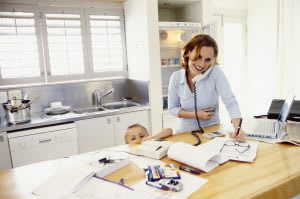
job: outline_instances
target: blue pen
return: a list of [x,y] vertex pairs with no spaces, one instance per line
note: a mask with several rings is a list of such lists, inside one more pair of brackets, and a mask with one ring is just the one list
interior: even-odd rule
[[179,166],[179,169],[182,170],[195,174],[200,174],[200,171],[188,168],[188,167],[183,166]]
[[152,186],[159,189],[164,190],[169,190],[169,188],[165,186],[154,182],[146,181],[146,184],[150,186]]

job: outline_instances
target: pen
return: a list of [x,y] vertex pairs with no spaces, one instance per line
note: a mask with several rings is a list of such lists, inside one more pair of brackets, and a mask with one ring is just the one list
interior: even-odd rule
[[241,117],[237,131],[236,136],[238,136],[238,134],[239,134],[242,123],[242,119],[243,120]]
[[188,168],[184,166],[179,166],[179,169],[182,170],[195,174],[200,174],[200,171]]
[[159,146],[155,151],[159,150],[159,149],[163,147],[161,146]]
[[162,190],[169,190],[169,188],[163,185],[153,182],[146,181],[146,183],[147,185],[155,187]]

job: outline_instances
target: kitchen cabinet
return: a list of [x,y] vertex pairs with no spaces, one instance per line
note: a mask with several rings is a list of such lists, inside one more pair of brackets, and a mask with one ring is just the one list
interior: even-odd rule
[[13,168],[12,167],[11,163],[11,159],[10,155],[8,142],[7,137],[7,133],[5,132],[0,132],[0,170],[5,169]]
[[116,145],[120,145],[125,144],[125,140],[124,140],[126,129],[127,131],[128,126],[135,124],[138,124],[143,125],[148,131],[150,135],[152,133],[150,127],[150,111],[148,110],[142,110],[144,111],[139,111],[128,113],[121,114],[117,115],[114,116],[115,134],[116,141]]
[[133,112],[125,113],[102,117],[76,121],[76,123],[78,134],[78,141],[79,153],[82,153],[101,149],[115,146],[125,144],[124,138],[126,130],[130,125],[138,123],[146,127],[151,134],[150,127],[150,110],[143,110],[141,111],[137,111]]
[[10,150],[11,152],[12,166],[15,167],[46,160],[54,159],[71,156],[72,155],[78,154],[77,138],[77,134],[76,127],[74,123],[68,123],[59,125],[36,128],[11,132],[7,134]]
[[104,117],[101,117],[89,119],[84,120],[76,121],[76,123],[78,134],[78,145],[79,153],[81,153],[98,150],[101,149],[115,146],[115,140],[114,129],[113,116],[108,116]]

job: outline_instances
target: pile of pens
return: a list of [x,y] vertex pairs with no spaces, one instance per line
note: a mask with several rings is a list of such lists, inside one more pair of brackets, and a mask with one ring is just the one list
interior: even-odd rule
[[182,178],[181,177],[178,171],[178,169],[176,169],[176,165],[172,164],[168,164],[164,166],[157,165],[153,165],[149,166],[145,169],[147,181],[146,182],[147,185],[155,187],[159,189],[166,190],[178,191],[182,190],[183,186],[183,184],[178,180]]
[[157,181],[164,178],[167,179],[179,179],[181,178],[179,173],[175,166],[176,165],[170,164],[164,166],[156,165],[152,165],[147,167],[149,168],[144,169],[146,173],[147,179],[149,181],[154,182],[152,181]]

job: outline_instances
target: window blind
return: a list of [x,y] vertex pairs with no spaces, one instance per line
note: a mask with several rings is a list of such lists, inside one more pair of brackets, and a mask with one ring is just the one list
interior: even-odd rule
[[34,12],[0,12],[0,73],[2,79],[13,78],[31,77],[40,76],[41,72],[40,69],[40,65],[37,40],[35,23],[34,16]]
[[89,15],[90,24],[91,44],[92,54],[93,68],[94,72],[104,72],[119,71],[123,71],[123,55],[121,31],[121,27],[120,16],[96,15]]
[[80,14],[46,14],[47,37],[49,54],[50,72],[52,76],[61,75],[84,74],[84,60],[81,29]]

